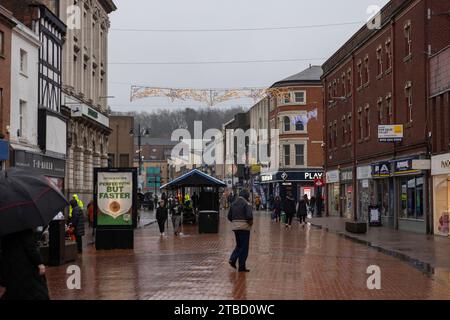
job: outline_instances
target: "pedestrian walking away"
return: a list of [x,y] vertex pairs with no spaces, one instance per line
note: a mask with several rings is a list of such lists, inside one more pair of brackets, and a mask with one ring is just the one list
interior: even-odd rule
[[292,223],[293,216],[295,215],[296,204],[294,199],[293,199],[291,194],[288,194],[286,197],[285,202],[284,200],[283,208],[286,215],[286,226],[285,224],[286,229],[291,227]]
[[168,218],[168,215],[167,208],[165,208],[165,201],[161,200],[159,203],[159,205],[156,211],[156,217],[158,224],[160,232],[160,235],[163,236],[165,235],[165,224]]
[[75,241],[76,239],[78,253],[80,253],[81,254],[83,249],[82,238],[85,234],[85,221],[83,211],[78,205],[77,201],[73,198],[70,202],[70,204],[73,209],[72,214],[73,214],[72,219],[72,225],[74,229]]
[[236,240],[236,246],[229,259],[229,264],[236,269],[236,263],[239,262],[239,272],[247,272],[251,271],[246,266],[246,262],[249,252],[249,247],[250,233],[253,223],[253,217],[252,206],[249,201],[250,195],[247,190],[242,190],[238,198],[233,203],[230,208],[228,215],[228,220],[232,223],[232,227]]
[[282,221],[281,220],[281,215],[282,205],[281,200],[279,196],[277,196],[273,202],[273,209],[275,217],[276,222]]
[[0,298],[3,300],[49,300],[49,293],[45,276],[45,268],[36,243],[34,235],[34,231],[31,229],[10,234],[1,238],[1,263],[0,268],[2,281],[2,285],[6,288],[6,293]]
[[180,234],[181,230],[181,217],[183,208],[181,204],[179,204],[174,201],[172,205],[170,211],[171,209],[172,223],[174,231],[174,235],[177,236]]
[[256,210],[258,211],[260,210],[261,202],[261,197],[258,195],[257,194],[255,198],[255,202]]
[[297,215],[299,219],[300,225],[301,223],[304,227],[306,223],[306,218],[307,216],[309,203],[308,198],[309,197],[305,194],[303,198],[299,203],[297,211]]
[[92,199],[87,206],[88,214],[89,225],[92,231],[92,235],[93,237],[95,236],[94,219],[94,202]]
[[199,197],[195,191],[192,196],[192,202],[194,210],[197,212],[199,204]]
[[316,205],[317,203],[315,195],[314,197],[313,195],[309,201],[309,209],[311,216],[312,217],[316,216]]

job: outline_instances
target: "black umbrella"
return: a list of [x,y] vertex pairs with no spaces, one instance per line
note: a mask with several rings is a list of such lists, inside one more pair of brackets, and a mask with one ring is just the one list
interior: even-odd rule
[[50,180],[46,177],[37,175],[26,169],[12,168],[0,173],[0,237],[9,234],[29,229],[33,229],[40,226],[47,226],[59,212],[69,205],[64,196]]

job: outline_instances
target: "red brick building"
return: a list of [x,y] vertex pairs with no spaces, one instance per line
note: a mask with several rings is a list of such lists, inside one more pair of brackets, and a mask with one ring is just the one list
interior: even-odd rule
[[[297,201],[306,193],[309,197],[321,195],[322,190],[315,187],[315,180],[323,178],[323,105],[322,84],[320,80],[323,69],[319,66],[311,66],[301,72],[274,84],[270,89],[272,93],[269,106],[269,130],[279,129],[279,145],[275,146],[279,155],[279,167],[276,171],[261,173],[261,184],[268,186],[267,195],[280,195],[283,199],[289,192]],[[271,140],[271,144],[277,143]]]
[[[429,120],[428,95],[428,79],[429,57],[450,44],[450,21],[449,16],[450,0],[391,0],[381,11],[381,27],[377,29],[362,28],[333,55],[323,66],[324,97],[326,104],[324,126],[326,139],[325,160],[327,174],[327,214],[367,221],[369,205],[379,206],[383,225],[396,229],[409,230],[423,233],[432,232],[432,219],[429,192],[429,171],[425,162],[417,160],[430,159],[432,124]],[[378,125],[403,125],[403,140],[395,143],[378,142]]]
[[11,49],[12,29],[15,25],[12,19],[12,13],[0,5],[0,170],[4,169],[4,164],[8,159],[8,146],[6,142],[9,138],[10,110],[11,94],[10,96],[11,82]]

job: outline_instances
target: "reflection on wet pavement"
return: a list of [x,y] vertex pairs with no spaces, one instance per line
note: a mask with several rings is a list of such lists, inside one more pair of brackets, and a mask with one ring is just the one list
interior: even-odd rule
[[[268,214],[257,215],[252,233],[248,267],[252,271],[247,274],[238,273],[228,265],[229,255],[234,246],[234,237],[228,223],[222,214],[219,234],[198,234],[196,227],[184,227],[185,236],[175,237],[168,229],[168,236],[160,238],[157,225],[138,229],[135,234],[135,251],[123,251],[97,252],[89,245],[77,263],[82,271],[82,290],[68,290],[66,284],[66,266],[49,268],[47,276],[52,299],[184,299],[191,300],[214,299],[271,299],[275,300],[290,299],[450,299],[449,275],[442,269],[435,280],[396,258],[388,256],[373,249],[338,236],[312,227],[302,228],[295,224],[290,231],[271,221]],[[368,290],[366,283],[369,276],[366,272],[369,265],[378,265],[381,269],[381,290]]]

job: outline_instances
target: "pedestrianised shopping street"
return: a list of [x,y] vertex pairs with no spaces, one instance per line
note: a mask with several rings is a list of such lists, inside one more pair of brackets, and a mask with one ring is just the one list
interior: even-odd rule
[[[171,225],[165,236],[161,237],[156,223],[136,229],[135,249],[97,252],[92,244],[86,243],[83,256],[76,264],[81,268],[81,290],[69,290],[66,283],[70,276],[66,272],[70,264],[48,269],[47,276],[51,297],[66,300],[92,299],[147,300],[201,300],[246,299],[250,300],[349,299],[450,299],[450,283],[427,274],[405,262],[364,245],[310,225],[303,227],[295,222],[288,231],[282,224],[271,221],[269,212],[263,211],[255,213],[254,229],[251,234],[250,251],[247,266],[251,271],[247,273],[240,273],[230,267],[227,262],[234,245],[234,237],[224,211],[221,215],[219,234],[198,234],[197,226],[185,226],[181,236],[174,237]],[[381,289],[369,290],[367,286],[367,268],[372,265],[380,266],[381,274]]]

